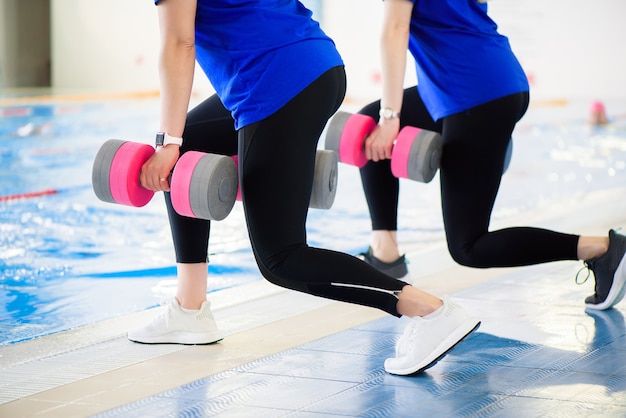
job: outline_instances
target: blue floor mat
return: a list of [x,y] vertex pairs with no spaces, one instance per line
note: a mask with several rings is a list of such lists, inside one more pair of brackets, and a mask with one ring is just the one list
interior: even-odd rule
[[387,374],[383,368],[383,361],[394,354],[394,341],[402,331],[406,319],[387,317],[282,352],[102,413],[98,417],[130,417],[161,416],[184,417],[214,416],[229,417],[488,417],[626,417],[626,327],[622,305],[606,311],[584,311],[583,299],[594,285],[576,286],[572,276],[580,266],[573,263],[555,263],[518,269],[499,278],[451,295],[482,321],[481,327],[456,347],[435,366],[416,376],[403,377]]

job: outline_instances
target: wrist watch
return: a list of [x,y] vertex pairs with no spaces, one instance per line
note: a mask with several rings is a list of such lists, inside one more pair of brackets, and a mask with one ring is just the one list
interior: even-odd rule
[[392,119],[401,117],[399,112],[394,112],[394,110],[390,108],[381,108],[379,114],[381,118],[386,119]]
[[171,136],[165,132],[158,132],[156,135],[156,139],[155,144],[157,147],[169,145],[167,144],[175,144],[179,146],[181,146],[183,141],[183,138],[175,137]]

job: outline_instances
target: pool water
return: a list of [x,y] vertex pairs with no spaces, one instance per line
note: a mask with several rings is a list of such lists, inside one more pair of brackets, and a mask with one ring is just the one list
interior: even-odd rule
[[[147,309],[173,294],[176,285],[173,249],[162,194],[156,194],[147,207],[135,208],[101,202],[95,196],[90,184],[93,158],[104,141],[112,138],[152,143],[158,115],[158,102],[152,99],[94,103],[64,103],[19,105],[0,107],[0,280],[0,345],[14,343]],[[613,116],[611,126],[591,129],[586,123],[586,106],[582,103],[561,108],[531,108],[514,134],[513,160],[504,178],[492,220],[502,221],[513,215],[552,205],[574,195],[604,189],[626,194],[626,116]],[[311,210],[307,226],[310,244],[355,254],[367,248],[369,236],[369,219],[356,167],[340,165],[338,195],[331,210]],[[237,203],[232,213],[225,220],[213,223],[210,247],[209,293],[262,279],[256,268],[246,233],[241,204]],[[444,241],[437,176],[427,185],[405,180],[401,183],[399,234],[401,244],[416,249]]]

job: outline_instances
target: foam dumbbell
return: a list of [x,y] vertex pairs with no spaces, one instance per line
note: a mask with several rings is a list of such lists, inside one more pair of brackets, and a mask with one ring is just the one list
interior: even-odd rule
[[236,166],[230,157],[222,155],[204,153],[196,151],[187,151],[180,158],[174,168],[170,185],[170,194],[173,207],[180,215],[213,220],[222,220],[228,215],[234,206],[238,185],[238,178]]
[[[223,220],[230,212],[234,204],[237,191],[237,174],[235,165],[231,158],[226,156],[189,151],[181,156],[175,167],[170,179],[171,198],[174,209],[181,215],[210,220]],[[96,155],[92,171],[92,186],[97,197],[102,201],[136,207],[146,206],[155,193],[142,187],[139,180],[141,167],[156,151],[150,145],[112,139],[105,142]]]
[[[316,155],[314,176],[311,196],[309,204],[309,208],[324,209],[330,209],[333,205],[337,189],[338,157],[336,152],[328,150],[317,150]],[[241,201],[241,193],[238,189],[236,200]],[[238,166],[238,156],[231,157]]]
[[[431,181],[439,167],[442,150],[442,139],[439,133],[408,126],[404,126],[400,131],[396,139],[392,150],[391,165],[392,174],[399,178],[405,178],[426,183]],[[376,128],[376,121],[369,116],[339,111],[335,114],[328,125],[325,141],[325,148],[337,152],[341,162],[361,168],[367,163],[364,147],[365,138]],[[511,137],[506,151],[503,169],[503,174],[507,171],[512,157],[513,142]]]
[[[439,133],[408,126],[401,129],[392,150],[391,164],[392,172],[396,177],[409,179],[426,183],[431,181],[439,167],[442,147],[442,139]],[[331,120],[328,127],[325,140],[325,149],[338,152],[339,161],[362,168],[367,162],[364,147],[365,138],[376,128],[376,121],[369,116],[339,111],[335,114]]]
[[117,140],[107,140],[100,148],[96,155],[92,169],[92,184],[94,192],[99,199],[106,202],[138,207],[145,206],[155,193],[142,187],[139,182],[139,177],[141,166],[154,153],[154,149],[149,145]]
[[394,146],[392,150],[391,165],[392,172],[396,177],[409,179],[425,183],[430,182],[433,178],[438,170],[441,156],[442,146],[442,139],[439,133],[408,126],[400,130]]

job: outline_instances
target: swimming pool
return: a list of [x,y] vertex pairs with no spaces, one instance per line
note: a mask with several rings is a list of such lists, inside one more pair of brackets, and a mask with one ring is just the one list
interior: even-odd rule
[[[158,194],[144,208],[132,208],[100,202],[95,196],[90,186],[93,158],[104,141],[113,138],[151,143],[158,117],[158,102],[153,99],[138,100],[114,100],[90,103],[82,101],[0,106],[0,286],[0,345],[22,341],[146,309],[171,295],[176,288],[172,245],[162,195]],[[529,212],[548,206],[557,207],[564,198],[599,190],[613,190],[626,195],[626,116],[614,110],[613,123],[605,128],[593,129],[586,125],[586,101],[563,106],[531,108],[515,132],[513,158],[502,185],[493,220],[499,222],[517,214]],[[309,243],[354,254],[368,247],[369,219],[356,168],[340,165],[338,193],[332,210],[310,210],[308,229]],[[241,206],[238,202],[232,213],[223,221],[212,224],[209,292],[260,280],[247,238]],[[417,249],[444,241],[440,211],[438,181],[436,176],[428,185],[407,181],[401,183],[399,239],[402,245]]]

